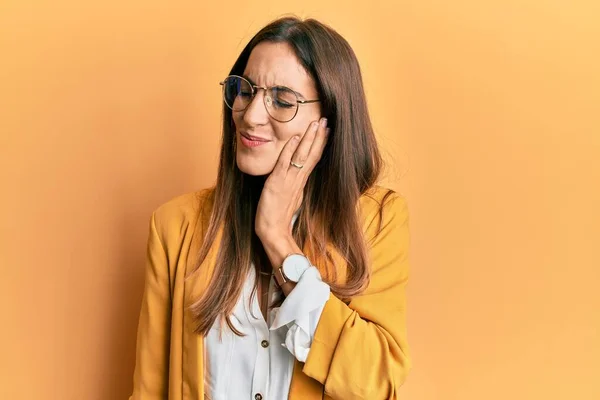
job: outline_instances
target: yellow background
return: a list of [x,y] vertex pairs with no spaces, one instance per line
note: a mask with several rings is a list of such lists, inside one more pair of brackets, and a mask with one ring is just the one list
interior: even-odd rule
[[219,83],[249,38],[269,20],[285,13],[316,17],[332,26],[349,40],[361,61],[372,118],[389,164],[384,182],[407,196],[411,214],[413,274],[409,292],[409,331],[415,367],[401,393],[406,400],[498,400],[502,399],[591,400],[600,398],[600,211],[600,5],[599,1],[491,0],[368,2],[326,1],[128,1],[43,1],[5,0],[0,3],[0,236],[0,310],[0,399],[125,399],[131,388],[137,320],[142,291],[146,234],[151,211],[169,198],[213,184],[216,174],[221,102]]

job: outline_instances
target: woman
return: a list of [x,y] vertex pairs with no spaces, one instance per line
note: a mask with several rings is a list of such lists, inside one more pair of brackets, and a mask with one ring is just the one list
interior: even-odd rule
[[408,213],[405,198],[376,184],[382,163],[368,113],[358,61],[348,43],[332,29],[312,19],[281,18],[264,27],[246,46],[222,84],[224,101],[223,138],[216,187],[177,197],[158,208],[151,217],[148,244],[146,281],[137,337],[137,355],[132,399],[293,400],[332,399],[395,399],[410,367],[405,325],[405,287],[408,275]]

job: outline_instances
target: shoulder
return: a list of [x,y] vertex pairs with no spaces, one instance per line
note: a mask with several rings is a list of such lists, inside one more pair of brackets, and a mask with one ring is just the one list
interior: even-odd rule
[[153,212],[153,218],[158,231],[164,236],[170,236],[179,231],[183,230],[187,227],[196,224],[200,218],[204,219],[209,217],[212,207],[214,187],[210,187],[199,190],[182,194],[172,198],[157,207]]
[[408,206],[406,197],[392,189],[377,185],[375,185],[362,194],[359,200],[361,212],[366,216],[373,213],[377,214],[381,211],[392,210],[407,209]]
[[364,192],[359,199],[360,212],[364,228],[367,238],[373,238],[378,235],[380,231],[391,224],[397,226],[406,224],[409,218],[408,203],[406,197],[392,189],[376,185]]

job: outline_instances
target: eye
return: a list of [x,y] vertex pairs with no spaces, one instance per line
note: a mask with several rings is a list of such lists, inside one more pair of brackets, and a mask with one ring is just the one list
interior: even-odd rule
[[297,102],[297,97],[295,93],[291,89],[284,87],[276,87],[272,89],[272,97],[274,101],[274,106],[281,108],[292,108],[296,106]]
[[289,103],[285,101],[279,100],[281,99],[277,99],[275,100],[275,104],[277,107],[284,108],[290,108],[294,106],[294,105]]

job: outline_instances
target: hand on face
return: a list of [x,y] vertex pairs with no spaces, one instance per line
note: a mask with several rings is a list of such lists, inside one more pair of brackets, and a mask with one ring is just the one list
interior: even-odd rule
[[[291,236],[292,218],[302,202],[304,190],[308,178],[320,159],[327,141],[329,131],[326,118],[312,122],[302,138],[298,135],[292,136],[284,147],[273,170],[266,180],[258,205],[255,223],[255,231],[261,240],[273,240],[286,236]],[[302,167],[300,168],[295,166],[291,162]]]

